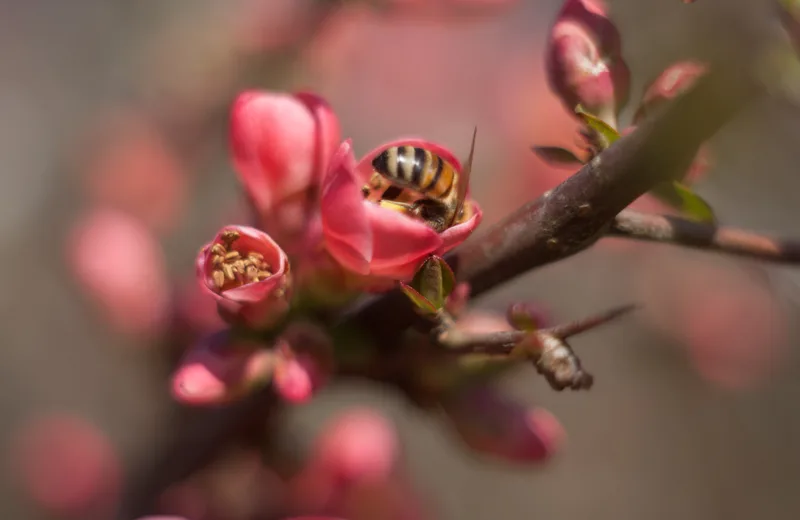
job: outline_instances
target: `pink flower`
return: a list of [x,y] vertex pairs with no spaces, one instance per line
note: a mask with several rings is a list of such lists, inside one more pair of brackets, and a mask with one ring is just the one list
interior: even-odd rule
[[185,354],[172,377],[172,394],[175,399],[185,404],[198,405],[208,405],[226,403],[237,399],[267,383],[272,376],[275,364],[275,357],[273,351],[262,349],[258,345],[232,341],[226,331],[213,335],[207,336]]
[[659,108],[666,102],[671,100],[680,95],[692,87],[698,78],[706,72],[706,67],[702,63],[691,61],[676,63],[667,68],[654,80],[647,86],[634,118],[634,123],[638,123],[646,116]]
[[137,220],[120,212],[109,210],[96,210],[76,223],[67,242],[68,261],[81,287],[96,303],[98,308],[116,329],[128,334],[149,336],[158,333],[166,323],[169,304],[169,296],[165,262],[160,245],[146,227]]
[[332,342],[325,331],[307,323],[299,322],[293,322],[284,330],[275,346],[276,362],[273,385],[277,393],[286,400],[293,403],[301,403],[310,399],[319,389],[323,387],[334,370],[334,359]]
[[370,152],[356,164],[350,141],[345,141],[331,160],[329,169],[323,181],[321,207],[324,242],[329,253],[343,266],[357,274],[398,279],[406,279],[412,276],[421,261],[430,254],[442,255],[464,241],[481,221],[482,213],[478,205],[468,198],[464,204],[468,219],[439,233],[418,219],[378,205],[365,199],[362,190],[372,173],[372,160],[382,151],[390,146],[405,145],[424,147],[438,154],[453,165],[457,171],[461,171],[461,164],[451,152],[435,144],[419,139],[402,139],[385,144]]
[[143,115],[141,109],[128,107],[100,114],[100,120],[87,139],[79,161],[89,198],[93,203],[124,211],[140,220],[153,230],[170,232],[178,223],[183,210],[187,191],[188,177],[185,167],[176,151],[166,139],[154,118]]
[[243,226],[227,226],[218,233],[213,242],[203,247],[196,260],[196,271],[201,286],[216,299],[220,313],[226,321],[244,324],[253,327],[268,327],[283,316],[288,309],[291,291],[291,280],[287,255],[266,233],[254,228]]
[[340,142],[339,123],[330,106],[320,97],[307,93],[288,94],[263,91],[245,91],[237,97],[231,110],[230,137],[234,165],[246,192],[262,219],[269,221],[276,206],[286,200],[307,197],[306,192],[318,185],[331,157]]
[[389,478],[396,465],[399,451],[398,440],[393,427],[386,418],[372,410],[356,408],[344,413],[329,423],[316,443],[314,460],[325,473],[348,482],[363,480],[383,480]]
[[28,494],[42,507],[63,517],[86,518],[101,518],[108,514],[117,500],[121,485],[122,471],[119,459],[106,435],[95,426],[76,416],[57,414],[37,418],[23,425],[15,435],[11,445],[11,455],[20,483]]
[[567,0],[564,5],[550,33],[549,45],[546,53],[548,77],[551,86],[571,113],[579,104],[611,125],[616,127],[616,116],[628,100],[630,84],[630,72],[620,53],[620,38],[617,29],[607,16],[605,7],[601,0]]
[[491,387],[483,386],[468,389],[444,401],[443,408],[461,439],[474,451],[510,462],[521,463],[531,463],[540,462],[550,457],[563,443],[564,431],[558,421],[548,412],[542,409],[526,407],[507,398]]

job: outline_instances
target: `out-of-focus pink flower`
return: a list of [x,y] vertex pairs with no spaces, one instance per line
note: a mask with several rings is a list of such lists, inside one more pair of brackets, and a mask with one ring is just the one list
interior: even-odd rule
[[120,462],[114,449],[104,434],[94,426],[79,417],[63,414],[54,414],[37,418],[23,425],[16,433],[12,441],[10,454],[16,474],[25,491],[36,503],[52,513],[71,518],[100,518],[108,514],[118,498],[122,475]]
[[369,409],[352,409],[336,418],[325,427],[315,446],[313,459],[325,473],[348,482],[359,480],[380,480],[388,478],[396,465],[399,452],[399,443],[393,427],[382,415]]
[[218,334],[206,336],[185,354],[172,376],[172,394],[175,399],[183,403],[193,405],[213,405],[233,401],[252,391],[261,387],[271,380],[275,366],[275,355],[272,351],[261,348],[259,345],[235,340],[229,337],[228,330]]
[[201,286],[216,299],[220,313],[226,321],[240,323],[253,327],[268,327],[283,316],[289,307],[292,286],[288,259],[282,249],[265,233],[257,229],[245,226],[226,226],[217,235],[213,241],[202,248],[196,260],[196,273]]
[[277,393],[289,402],[298,403],[305,402],[326,384],[334,369],[333,343],[325,331],[309,323],[293,322],[286,327],[274,348],[276,355],[276,364],[273,384]]
[[139,219],[151,228],[160,231],[170,231],[177,225],[184,207],[188,178],[184,166],[175,151],[165,139],[155,122],[139,111],[132,109],[124,109],[102,114],[100,121],[85,143],[79,165],[85,180],[89,197],[93,204],[119,209]]
[[[280,215],[272,215],[276,206],[293,198],[300,198],[299,205],[290,205],[284,219],[290,224],[295,220],[292,215],[305,210],[304,204],[316,201],[305,193],[319,184],[330,159],[341,141],[338,120],[329,105],[320,97],[307,93],[288,94],[263,91],[245,91],[237,97],[231,110],[230,137],[234,165],[248,196],[261,216],[268,224]],[[287,224],[279,221],[278,226]],[[293,227],[303,223],[295,222]]]
[[640,262],[645,267],[639,280],[639,288],[648,304],[645,308],[645,314],[659,330],[686,346],[691,363],[703,378],[721,387],[734,390],[751,388],[768,379],[785,355],[787,324],[786,315],[764,280],[758,280],[755,274],[716,258],[693,258],[682,251],[667,255],[659,254],[657,262]]
[[292,481],[289,488],[289,503],[304,510],[338,514],[343,513],[353,492],[361,486],[393,485],[399,449],[398,442],[394,429],[383,416],[373,410],[356,408],[341,414],[325,425],[313,448],[309,463]]
[[358,274],[397,279],[406,279],[411,277],[421,261],[430,254],[442,255],[465,240],[481,221],[482,213],[479,206],[468,198],[464,205],[468,219],[439,233],[418,219],[378,205],[365,199],[362,190],[372,172],[372,160],[383,150],[391,146],[404,145],[420,146],[431,150],[450,162],[460,172],[461,164],[448,150],[429,142],[417,139],[404,139],[388,143],[370,152],[356,165],[349,139],[343,143],[331,161],[329,169],[323,182],[321,208],[324,239],[327,249],[334,258],[346,268]]
[[654,80],[647,86],[634,118],[634,123],[638,123],[645,117],[656,110],[664,104],[685,92],[695,83],[698,78],[706,72],[706,65],[693,61],[685,61],[676,63],[667,68]]
[[151,335],[157,333],[167,321],[169,293],[163,252],[155,238],[138,220],[117,211],[107,210],[96,210],[76,223],[69,236],[66,245],[69,264],[81,286],[97,303],[99,309],[113,326],[124,333],[139,335]]
[[607,16],[604,3],[600,0],[567,0],[564,5],[551,31],[548,48],[546,53],[548,77],[551,87],[559,96],[570,113],[579,104],[611,125],[616,127],[616,116],[628,100],[630,84],[630,72],[621,55],[619,33]]
[[509,462],[518,463],[537,463],[547,459],[562,445],[565,436],[563,428],[554,416],[543,409],[527,407],[513,401],[497,392],[494,388],[486,386],[469,388],[442,401],[443,409],[461,438],[471,450]]

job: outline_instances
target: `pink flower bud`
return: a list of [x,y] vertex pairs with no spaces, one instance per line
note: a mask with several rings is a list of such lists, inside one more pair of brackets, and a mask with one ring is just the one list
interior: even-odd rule
[[272,208],[285,199],[298,195],[319,184],[331,156],[336,150],[340,141],[339,123],[330,106],[320,97],[306,93],[290,94],[261,91],[246,91],[237,96],[232,108],[230,127],[230,138],[234,165],[247,194],[262,218],[269,219]]
[[549,84],[571,113],[579,103],[588,111],[616,127],[616,116],[628,100],[630,84],[630,72],[621,55],[619,33],[607,16],[605,6],[601,0],[567,0],[564,5],[551,31],[546,57]]
[[706,70],[705,65],[697,62],[687,61],[674,64],[666,69],[652,82],[647,87],[639,107],[634,117],[634,123],[639,123],[645,117],[656,110],[667,102],[687,91]]
[[213,241],[202,249],[196,260],[196,271],[201,286],[216,299],[220,313],[226,321],[243,324],[252,327],[268,327],[284,316],[289,307],[292,286],[287,255],[266,233],[254,228],[243,226],[226,226],[217,235]]
[[166,323],[169,304],[169,296],[165,262],[160,245],[152,234],[138,220],[119,212],[108,210],[96,210],[76,224],[67,243],[68,260],[74,273],[82,288],[95,300],[98,308],[113,326],[124,333],[149,336],[158,333]]
[[40,506],[62,517],[79,518],[101,518],[108,514],[118,498],[121,484],[121,468],[119,459],[108,439],[100,430],[78,417],[67,415],[51,415],[38,418],[24,425],[16,434],[11,444],[11,455],[20,483],[28,495]]
[[272,351],[261,348],[257,345],[234,341],[230,337],[227,330],[204,338],[184,355],[172,377],[172,394],[175,399],[185,404],[196,405],[209,405],[225,403],[235,400],[250,392],[263,386],[272,376],[275,365],[275,357]]
[[442,255],[465,240],[481,221],[482,213],[478,205],[468,198],[464,205],[468,211],[467,220],[438,233],[419,219],[379,205],[364,198],[362,188],[368,181],[372,173],[372,160],[382,151],[390,146],[407,145],[427,148],[449,161],[458,171],[462,170],[460,163],[448,150],[429,142],[417,139],[405,139],[385,144],[369,153],[356,165],[349,139],[343,143],[331,161],[329,169],[323,181],[321,209],[324,242],[329,253],[346,268],[358,274],[397,279],[409,279],[424,258],[431,254]]
[[325,331],[309,323],[301,322],[295,322],[288,325],[278,341],[274,349],[276,356],[276,365],[273,383],[276,392],[289,402],[300,403],[307,401],[321,388],[326,384],[334,369],[334,361],[333,344]]
[[512,401],[499,393],[493,388],[484,386],[471,388],[442,402],[445,412],[462,439],[472,450],[510,462],[523,463],[539,462],[550,457],[562,444],[564,436],[563,428],[550,413],[542,409],[526,407]]

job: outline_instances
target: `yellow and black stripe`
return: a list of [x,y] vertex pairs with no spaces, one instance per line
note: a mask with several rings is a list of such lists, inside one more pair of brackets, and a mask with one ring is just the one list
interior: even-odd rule
[[386,149],[371,162],[375,171],[397,185],[422,193],[433,199],[444,199],[449,197],[453,190],[457,176],[454,167],[448,162],[430,151],[420,147],[406,146],[399,146]]

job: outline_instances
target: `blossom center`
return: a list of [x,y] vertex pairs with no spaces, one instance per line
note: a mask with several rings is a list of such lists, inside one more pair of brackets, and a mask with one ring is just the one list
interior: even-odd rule
[[254,251],[242,251],[235,248],[234,243],[240,236],[237,231],[230,230],[223,233],[221,237],[221,242],[215,243],[210,249],[210,262],[212,267],[211,278],[216,289],[220,292],[264,280],[273,274],[270,265],[264,261],[263,255]]

